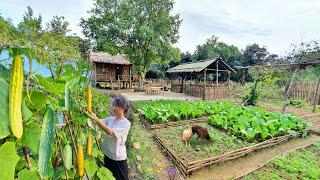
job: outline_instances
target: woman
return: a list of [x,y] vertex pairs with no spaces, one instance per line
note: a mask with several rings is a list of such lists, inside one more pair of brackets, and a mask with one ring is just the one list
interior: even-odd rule
[[93,113],[91,113],[92,117],[91,117],[94,121],[106,134],[105,138],[103,143],[102,150],[105,156],[104,159],[105,167],[109,169],[113,174],[114,177],[118,180],[128,180],[128,172],[127,157],[126,148],[125,144],[127,137],[131,124],[129,120],[124,117],[124,113],[128,107],[127,102],[124,98],[118,97],[113,100],[112,104],[112,108],[114,116],[107,117],[106,119],[101,120]]

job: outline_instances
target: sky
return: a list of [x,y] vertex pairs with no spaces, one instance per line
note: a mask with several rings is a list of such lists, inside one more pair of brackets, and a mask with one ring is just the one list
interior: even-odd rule
[[[274,53],[283,56],[290,50],[290,45],[320,39],[320,25],[319,21],[320,13],[320,0],[175,0],[174,13],[179,13],[183,21],[180,30],[180,38],[178,43],[173,45],[183,51],[194,52],[197,45],[202,44],[212,35],[218,36],[220,41],[236,46],[243,50],[249,44],[257,43],[262,46],[266,46],[270,53]],[[64,16],[69,23],[73,33],[82,36],[81,29],[79,25],[81,17],[89,17],[87,12],[92,6],[93,0],[0,0],[0,14],[7,18],[11,18],[16,25],[21,19],[28,6],[32,7],[36,15],[41,14],[44,22],[48,22],[54,15]]]

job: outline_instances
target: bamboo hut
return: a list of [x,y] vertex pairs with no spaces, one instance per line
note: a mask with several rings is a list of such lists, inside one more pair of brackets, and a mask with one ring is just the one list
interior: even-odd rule
[[[214,58],[212,59],[203,61],[184,63],[169,69],[166,73],[175,73],[179,75],[180,80],[175,82],[171,84],[171,90],[174,92],[178,92],[197,97],[201,97],[204,99],[210,99],[229,98],[229,88],[230,74],[236,72],[231,67],[220,58]],[[199,75],[203,76],[203,81],[198,81],[192,84],[186,82],[187,77],[191,77],[194,75]],[[227,73],[228,77],[226,82],[219,81],[219,75],[222,73]],[[215,75],[215,82],[211,82],[207,81],[207,77],[210,73]]]
[[94,70],[92,74],[92,78],[95,83],[95,84],[104,83],[109,83],[111,84],[111,88],[117,87],[119,89],[127,89],[132,88],[132,65],[124,56],[117,54],[119,55],[111,55],[105,52],[90,52],[89,57],[90,62],[92,63],[93,67]]

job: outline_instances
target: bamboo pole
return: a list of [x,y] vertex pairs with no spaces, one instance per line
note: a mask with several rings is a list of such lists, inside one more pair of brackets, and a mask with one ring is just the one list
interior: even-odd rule
[[289,85],[287,92],[285,94],[284,100],[284,104],[282,110],[283,114],[285,112],[288,102],[288,97],[290,92],[293,85],[293,83],[295,79],[298,69],[297,67],[294,71],[291,79]]
[[312,112],[315,113],[316,110],[317,100],[319,100],[318,97],[320,82],[320,77],[319,77],[316,88],[314,97],[313,108]]

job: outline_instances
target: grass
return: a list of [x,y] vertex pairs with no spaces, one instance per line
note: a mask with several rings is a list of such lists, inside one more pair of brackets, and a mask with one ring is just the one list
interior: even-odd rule
[[[153,151],[157,148],[157,144],[154,143],[153,138],[147,131],[140,123],[136,117],[135,117],[131,111],[131,118],[133,119],[131,128],[128,136],[127,145],[128,159],[128,163],[130,170],[129,177],[132,179],[158,179],[159,175],[161,160],[159,156],[160,151]],[[134,142],[140,142],[141,149],[134,149],[132,146]],[[142,157],[142,161],[140,164],[136,162],[136,156],[139,155]],[[138,164],[141,168],[142,173],[138,171]]]
[[185,143],[181,138],[182,131],[187,128],[187,125],[184,126],[172,127],[164,129],[156,130],[158,136],[162,138],[165,144],[170,147],[173,151],[177,153],[177,155],[188,162],[198,160],[215,156],[243,147],[249,146],[255,143],[250,143],[242,140],[219,130],[206,123],[196,123],[203,127],[207,127],[210,135],[213,141],[211,142],[201,139],[197,140],[197,135],[192,136],[190,141],[191,147],[185,147]]
[[320,179],[320,142],[318,142],[307,148],[300,150],[295,151],[286,156],[282,156],[276,159],[264,167],[256,171],[249,175],[244,178],[245,180],[260,179]]

